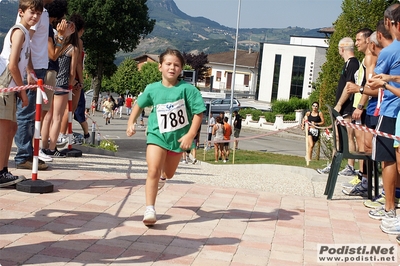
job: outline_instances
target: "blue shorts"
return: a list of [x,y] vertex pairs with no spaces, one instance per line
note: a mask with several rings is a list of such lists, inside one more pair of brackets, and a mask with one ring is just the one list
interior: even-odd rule
[[368,115],[366,115],[365,119],[365,123],[366,127],[370,128],[371,129],[375,129],[377,125],[378,121],[378,116]]
[[74,120],[75,120],[80,123],[83,123],[85,120],[86,122],[85,111],[85,103],[86,103],[84,94],[84,90],[81,90],[80,97],[78,103],[78,105],[74,113]]

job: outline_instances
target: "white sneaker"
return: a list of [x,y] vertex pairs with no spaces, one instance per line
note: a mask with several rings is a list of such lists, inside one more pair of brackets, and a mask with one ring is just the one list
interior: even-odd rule
[[146,209],[145,213],[144,214],[143,222],[146,226],[150,226],[155,224],[157,220],[156,215],[156,214],[155,210],[150,209]]
[[329,174],[331,166],[330,165],[329,163],[325,168],[321,169],[316,169],[316,171],[320,174]]
[[66,135],[60,134],[58,138],[57,139],[56,146],[58,147],[63,146],[68,143],[68,136]]
[[53,158],[43,152],[42,149],[40,149],[38,154],[38,158],[43,161],[46,162],[52,162],[53,160]]

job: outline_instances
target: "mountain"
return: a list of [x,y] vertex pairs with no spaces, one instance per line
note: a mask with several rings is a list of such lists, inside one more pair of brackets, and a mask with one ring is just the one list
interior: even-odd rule
[[8,31],[14,24],[17,16],[18,6],[18,0],[0,0],[0,22],[1,20],[0,27],[1,47],[2,49],[3,39]]
[[[117,58],[116,63],[118,64],[126,57],[135,57],[145,53],[158,54],[165,50],[168,47],[176,48],[184,52],[204,52],[208,54],[228,51],[234,49],[236,29],[223,26],[216,22],[203,17],[191,17],[183,12],[178,8],[173,0],[148,0],[147,3],[149,10],[149,17],[156,20],[156,24],[152,33],[144,38],[138,47],[133,52],[117,54]],[[258,50],[259,42],[280,43],[285,44],[289,43],[290,35],[301,36],[315,36],[322,37],[324,36],[316,31],[319,29],[308,29],[297,27],[290,27],[286,28],[255,28],[239,29],[238,48]],[[18,5],[18,0],[1,0],[0,5],[0,47],[2,47],[3,39],[8,30],[15,21]]]
[[[213,53],[217,53],[227,51],[234,49],[235,41],[236,29],[223,26],[216,22],[203,17],[192,17],[180,11],[173,0],[148,0],[147,3],[149,10],[150,17],[156,20],[156,24],[152,33],[143,40],[136,50],[128,55],[134,57],[146,53],[159,54],[168,47],[175,47],[181,51],[194,53],[198,52]],[[296,27],[289,27],[280,29],[272,28],[261,28],[239,29],[238,48],[258,50],[260,42],[289,44],[291,35],[300,36],[310,36],[321,37],[325,36],[317,31],[320,29],[308,29]],[[121,59],[121,54],[118,58]]]

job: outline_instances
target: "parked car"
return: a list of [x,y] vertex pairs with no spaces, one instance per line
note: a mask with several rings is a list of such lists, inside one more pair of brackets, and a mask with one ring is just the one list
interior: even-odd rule
[[[220,99],[212,100],[211,103],[211,113],[214,114],[227,111],[230,111],[231,99],[229,98],[223,98],[225,99]],[[240,106],[240,102],[236,99],[233,99],[233,107],[232,105],[233,110],[231,111],[239,110]]]

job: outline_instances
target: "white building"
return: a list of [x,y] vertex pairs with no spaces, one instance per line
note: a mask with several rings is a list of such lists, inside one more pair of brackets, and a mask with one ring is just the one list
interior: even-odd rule
[[[236,59],[236,72],[234,89],[235,93],[246,93],[255,94],[256,83],[258,74],[258,59],[259,53],[251,50],[247,51],[238,49]],[[210,67],[210,73],[209,73],[211,81],[205,82],[209,85],[212,85],[212,91],[217,92],[230,93],[230,91],[233,86],[232,81],[234,57],[234,51],[229,51],[216,54],[209,54],[208,59],[209,63],[206,65]]]
[[290,44],[286,45],[282,44],[260,43],[260,53],[261,67],[259,71],[259,85],[256,92],[256,99],[260,101],[269,102],[276,100],[287,100],[292,97],[307,98],[312,91],[312,83],[316,81],[322,65],[326,60],[326,50],[328,46],[326,38],[308,37],[300,37],[292,36]]

